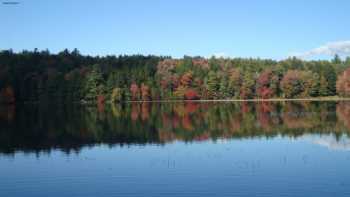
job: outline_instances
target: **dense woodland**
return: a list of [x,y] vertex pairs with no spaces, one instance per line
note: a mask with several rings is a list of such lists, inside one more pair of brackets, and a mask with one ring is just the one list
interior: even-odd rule
[[59,103],[75,102],[84,103],[101,103],[108,102],[158,100],[230,99],[275,98],[302,98],[338,95],[342,97],[350,96],[350,57],[343,60],[336,55],[332,61],[304,61],[294,57],[280,61],[266,59],[238,58],[229,59],[225,58],[207,58],[185,56],[181,59],[174,59],[170,57],[134,55],[130,56],[89,56],[81,55],[77,49],[72,51],[66,50],[53,55],[48,51],[35,51],[24,51],[17,54],[11,50],[0,51],[0,103],[33,102],[48,103],[52,102]]

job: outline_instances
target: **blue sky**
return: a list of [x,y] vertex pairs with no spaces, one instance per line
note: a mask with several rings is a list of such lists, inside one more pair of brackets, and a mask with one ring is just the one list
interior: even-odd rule
[[71,49],[78,48],[82,54],[98,55],[115,54],[144,54],[167,55],[178,57],[185,55],[194,55],[209,56],[215,54],[234,57],[255,57],[281,59],[291,55],[297,55],[312,58],[327,57],[336,51],[342,55],[350,55],[350,1],[344,0],[292,0],[288,1],[274,0],[247,0],[243,1],[227,0],[127,0],[38,0],[15,0],[20,3],[16,5],[0,4],[0,11],[1,22],[0,31],[0,49],[11,49],[18,51],[25,49],[48,49],[52,52],[57,52],[65,48]]

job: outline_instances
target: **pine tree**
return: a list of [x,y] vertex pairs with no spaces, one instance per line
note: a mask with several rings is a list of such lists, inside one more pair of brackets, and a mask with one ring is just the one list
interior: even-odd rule
[[249,99],[254,98],[255,92],[255,81],[254,77],[251,72],[245,72],[243,76],[243,80],[241,88],[240,95],[242,99]]
[[326,77],[322,76],[320,78],[320,82],[319,95],[322,96],[328,96],[329,94],[328,87],[328,83],[325,78]]
[[341,59],[339,55],[337,54],[335,54],[334,59],[331,61],[335,64],[341,64]]
[[231,97],[229,90],[228,82],[228,78],[227,75],[225,75],[221,77],[219,88],[220,97],[224,99],[227,99]]
[[103,78],[101,70],[99,66],[98,65],[94,65],[92,69],[88,75],[87,76],[84,88],[85,90],[84,99],[87,101],[94,102],[96,101],[98,96],[100,96],[104,95],[105,91],[105,87]]
[[206,81],[209,97],[213,99],[219,98],[218,97],[219,84],[219,80],[216,73],[214,71],[210,71],[208,74],[207,83]]

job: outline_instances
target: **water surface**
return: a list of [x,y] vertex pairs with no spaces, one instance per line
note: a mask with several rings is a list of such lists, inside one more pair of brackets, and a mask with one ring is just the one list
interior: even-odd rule
[[0,196],[166,196],[350,196],[350,102],[278,102],[248,103],[240,102],[202,103],[188,102],[186,103],[136,103],[120,105],[91,107],[26,105],[13,107],[0,107]]

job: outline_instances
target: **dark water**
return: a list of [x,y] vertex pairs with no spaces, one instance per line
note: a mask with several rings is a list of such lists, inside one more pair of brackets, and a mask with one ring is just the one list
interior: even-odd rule
[[61,196],[252,196],[350,196],[350,102],[300,102],[236,103],[136,103],[110,107],[46,106],[21,106],[0,108],[0,197],[15,196],[51,197]]

